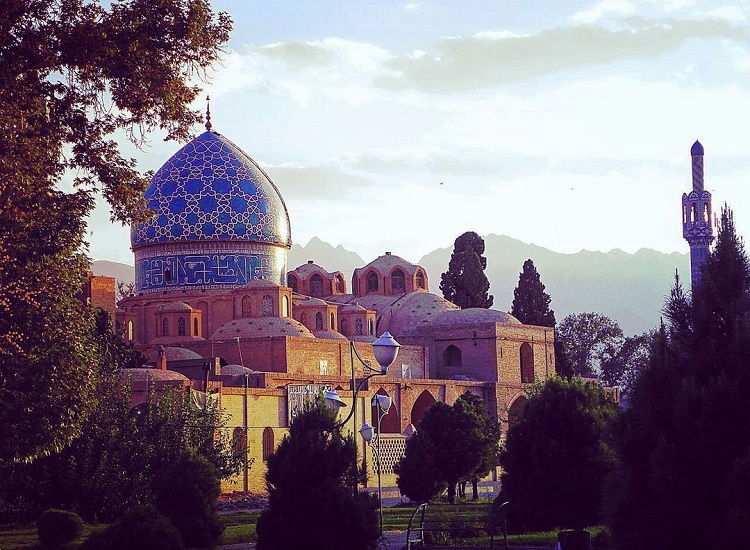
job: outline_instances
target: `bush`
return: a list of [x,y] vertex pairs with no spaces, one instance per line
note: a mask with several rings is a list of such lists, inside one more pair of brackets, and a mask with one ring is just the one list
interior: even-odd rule
[[183,541],[187,546],[205,548],[215,546],[223,530],[215,508],[215,504],[220,494],[220,484],[219,475],[215,467],[205,459],[199,456],[185,456],[173,464],[163,476],[157,486],[155,504],[159,512],[169,519],[181,534]]
[[130,550],[135,547],[141,550],[183,550],[184,546],[180,534],[174,526],[152,506],[139,506],[130,510],[118,521],[102,531],[92,533],[89,537],[81,546],[81,550]]
[[83,521],[76,513],[54,509],[48,509],[41,515],[37,521],[38,537],[43,546],[55,546],[69,543],[81,534],[83,527]]

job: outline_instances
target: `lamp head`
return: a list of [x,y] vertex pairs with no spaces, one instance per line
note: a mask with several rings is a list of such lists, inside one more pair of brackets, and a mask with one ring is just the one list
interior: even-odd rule
[[340,408],[346,407],[347,405],[341,398],[338,394],[335,389],[329,389],[324,394],[324,398],[327,405],[337,411]]
[[381,368],[381,373],[386,374],[388,366],[390,366],[395,360],[398,354],[400,344],[391,336],[389,332],[385,332],[374,342],[372,344],[375,357]]
[[392,399],[389,395],[377,394],[373,395],[372,404],[373,406],[377,406],[382,412],[387,413],[391,407],[392,403]]
[[374,430],[373,432],[373,427],[368,424],[365,421],[359,431],[363,439],[368,443],[372,441]]

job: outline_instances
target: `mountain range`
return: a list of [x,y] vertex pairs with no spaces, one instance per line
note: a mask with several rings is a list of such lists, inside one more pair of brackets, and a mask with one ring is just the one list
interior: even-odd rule
[[[559,323],[567,314],[588,311],[599,312],[619,322],[626,335],[638,334],[656,327],[659,323],[662,306],[673,284],[676,269],[689,283],[689,258],[688,254],[672,253],[668,254],[649,249],[642,249],[632,254],[615,249],[609,252],[582,251],[572,254],[563,254],[506,236],[490,234],[484,237],[487,262],[486,274],[490,282],[490,293],[494,295],[494,309],[506,311],[511,309],[513,295],[524,260],[531,258],[551,299],[551,306]],[[350,285],[353,270],[367,263],[356,253],[339,246],[335,247],[315,237],[304,246],[294,244],[288,255],[288,267],[292,269],[310,260],[329,271],[341,271]],[[427,271],[431,291],[439,295],[440,274],[446,270],[453,249],[452,245],[432,251],[416,262]],[[132,281],[134,277],[133,266],[104,260],[95,260],[92,269],[96,274],[110,276],[122,281]]]

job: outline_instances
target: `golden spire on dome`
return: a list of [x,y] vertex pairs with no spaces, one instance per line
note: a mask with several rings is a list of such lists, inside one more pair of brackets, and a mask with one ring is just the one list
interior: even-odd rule
[[211,131],[212,127],[211,121],[210,104],[210,96],[207,95],[206,99],[207,103],[206,118],[206,122],[205,126],[207,131]]

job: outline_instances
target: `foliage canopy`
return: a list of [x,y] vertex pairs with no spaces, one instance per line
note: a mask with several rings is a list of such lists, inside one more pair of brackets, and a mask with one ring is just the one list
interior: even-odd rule
[[[81,434],[81,427],[90,411],[98,376],[87,335],[93,319],[75,297],[82,286],[88,262],[85,252],[86,218],[93,208],[95,195],[100,192],[111,208],[113,221],[128,223],[148,215],[141,202],[148,178],[137,171],[134,160],[123,157],[113,136],[123,132],[140,145],[147,133],[158,129],[170,139],[187,139],[200,114],[190,108],[200,89],[191,83],[216,61],[232,27],[226,13],[213,14],[207,0],[134,0],[110,2],[74,0],[6,0],[0,8],[0,139],[0,360],[0,461],[27,461],[61,449]],[[71,176],[74,192],[61,192],[63,177]]]
[[518,523],[523,529],[544,531],[555,527],[580,528],[597,523],[600,503],[600,491],[605,476],[612,466],[613,455],[606,437],[608,426],[616,411],[616,403],[599,384],[583,382],[579,377],[568,380],[553,377],[541,385],[537,385],[530,396],[520,419],[510,428],[500,462],[503,468],[502,485],[502,499],[512,502]]

